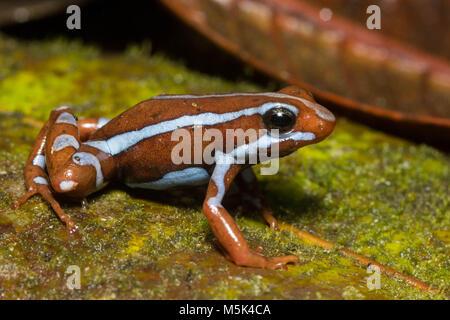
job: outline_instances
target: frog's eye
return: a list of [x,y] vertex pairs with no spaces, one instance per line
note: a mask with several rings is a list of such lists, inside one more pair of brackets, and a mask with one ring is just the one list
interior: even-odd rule
[[278,129],[280,133],[285,133],[291,130],[294,126],[296,118],[293,112],[285,108],[278,107],[268,110],[263,116],[263,120],[265,125],[267,129]]

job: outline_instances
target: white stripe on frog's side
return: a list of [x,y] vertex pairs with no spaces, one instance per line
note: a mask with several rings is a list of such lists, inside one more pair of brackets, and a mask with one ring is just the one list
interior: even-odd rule
[[299,101],[306,105],[309,108],[314,110],[319,117],[325,120],[330,121],[335,121],[335,117],[331,112],[321,105],[313,102],[306,99],[286,94],[280,93],[271,93],[268,92],[264,93],[235,93],[223,94],[201,95],[163,95],[155,96],[149,100],[156,99],[162,100],[167,99],[187,99],[218,98],[223,97],[246,96],[264,96],[277,98],[281,98],[294,99]]
[[35,183],[44,185],[48,185],[48,183],[46,179],[44,177],[38,176],[39,177],[35,177],[33,180]]
[[114,136],[106,140],[94,141],[88,141],[85,144],[96,148],[104,152],[112,155],[116,155],[138,143],[153,136],[172,131],[181,128],[196,125],[202,125],[207,126],[214,125],[231,121],[243,116],[251,116],[257,114],[263,114],[269,110],[276,107],[282,107],[288,109],[297,115],[298,111],[296,107],[283,103],[269,102],[257,107],[244,109],[238,111],[219,114],[209,112],[196,115],[187,115],[174,119],[147,126],[141,129],[127,132]]
[[55,138],[54,142],[52,147],[53,151],[59,151],[67,147],[73,147],[77,150],[80,146],[77,140],[71,135],[66,134],[62,134]]
[[32,162],[33,165],[38,166],[43,169],[45,169],[46,164],[46,160],[44,155],[40,154],[39,154],[35,156]]
[[77,127],[77,122],[74,116],[71,114],[67,112],[64,112],[59,115],[56,121],[56,123],[64,123],[72,125],[76,127]]
[[164,190],[172,187],[179,186],[196,186],[200,185],[205,184],[209,181],[210,175],[204,168],[192,167],[183,170],[175,171],[170,172],[164,175],[161,179],[154,181],[142,183],[127,183],[128,186],[134,188],[141,188],[157,190]]
[[94,155],[90,153],[86,152],[77,152],[72,155],[72,160],[75,164],[83,166],[92,166],[95,168],[96,172],[96,187],[98,188],[102,187],[104,180],[100,162],[98,158]]

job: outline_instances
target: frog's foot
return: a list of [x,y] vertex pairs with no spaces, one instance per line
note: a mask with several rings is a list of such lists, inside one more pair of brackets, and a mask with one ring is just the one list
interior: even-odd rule
[[254,252],[250,251],[246,254],[244,258],[237,257],[239,258],[234,259],[223,247],[218,240],[214,240],[215,245],[219,248],[227,260],[229,260],[240,266],[261,268],[274,270],[276,269],[287,270],[287,264],[291,263],[295,265],[299,264],[299,261],[297,257],[293,255],[282,256],[276,257],[266,257],[262,254],[264,249],[260,246],[256,248]]
[[241,266],[261,268],[273,270],[278,269],[287,270],[287,264],[291,263],[295,265],[299,264],[299,260],[296,256],[292,255],[281,256],[275,257],[264,257],[261,253],[250,251],[244,255],[236,257],[232,260],[237,264]]
[[87,211],[89,208],[89,204],[87,198],[83,198],[81,202],[81,204],[83,211]]
[[288,255],[286,256],[271,257],[269,258],[265,257],[266,261],[266,266],[265,264],[264,268],[273,270],[278,269],[287,270],[287,264],[291,263],[295,265],[296,265],[300,264],[299,260],[296,256],[292,255]]
[[77,232],[78,228],[73,221],[67,216],[53,196],[48,186],[44,185],[40,185],[36,186],[31,186],[25,195],[18,199],[14,201],[12,208],[15,210],[19,208],[23,204],[30,198],[36,194],[40,194],[51,206],[59,218],[66,226],[67,232],[68,230],[69,235],[75,234]]

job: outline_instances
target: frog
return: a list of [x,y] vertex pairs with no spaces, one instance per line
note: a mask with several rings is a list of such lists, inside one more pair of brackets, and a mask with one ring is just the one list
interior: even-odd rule
[[[78,227],[62,208],[55,195],[80,201],[103,188],[111,182],[121,182],[130,187],[148,189],[157,192],[178,187],[191,188],[206,184],[206,193],[202,206],[202,210],[225,257],[238,266],[271,269],[286,269],[288,264],[296,264],[300,262],[296,255],[265,257],[260,249],[251,249],[235,221],[224,205],[224,198],[232,184],[236,185],[242,198],[254,207],[273,230],[278,230],[278,222],[270,205],[262,193],[252,166],[263,161],[258,156],[254,162],[249,161],[251,155],[262,150],[269,150],[268,159],[277,159],[288,155],[305,146],[320,142],[331,134],[335,125],[335,116],[328,109],[316,102],[311,92],[296,86],[289,86],[275,92],[251,92],[196,95],[181,95],[161,94],[139,103],[112,119],[104,118],[77,118],[70,107],[62,106],[52,110],[48,119],[42,127],[30,152],[24,171],[27,193],[13,202],[13,208],[17,209],[31,197],[38,194],[49,204],[60,220],[64,223],[69,234],[78,233]],[[181,143],[173,135],[180,130],[185,130],[194,141],[195,131],[200,128],[201,134],[213,130],[226,136],[229,131],[242,130],[256,130],[256,139],[231,139],[231,147],[223,142],[216,144],[212,151],[210,160],[184,161],[174,161],[174,149]],[[209,144],[202,140],[199,147],[204,152]],[[192,160],[194,154],[185,153],[182,157]]]

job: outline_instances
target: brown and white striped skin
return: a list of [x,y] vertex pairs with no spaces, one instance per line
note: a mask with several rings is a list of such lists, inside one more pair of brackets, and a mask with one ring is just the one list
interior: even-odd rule
[[[25,176],[28,192],[14,204],[16,208],[34,194],[41,194],[50,204],[70,232],[76,231],[75,223],[63,212],[52,193],[64,194],[69,197],[81,199],[98,190],[113,180],[122,181],[131,186],[158,189],[198,183],[202,179],[210,180],[203,206],[204,212],[227,257],[239,265],[274,269],[285,268],[286,263],[299,261],[295,256],[267,258],[256,252],[251,251],[233,219],[222,205],[223,198],[234,178],[244,195],[262,214],[271,227],[276,229],[277,223],[268,204],[259,192],[256,179],[248,163],[220,163],[221,159],[229,158],[241,149],[249,146],[249,142],[240,142],[234,138],[232,153],[225,149],[225,138],[222,151],[216,151],[214,163],[194,163],[194,150],[191,151],[191,163],[174,164],[171,151],[180,141],[172,141],[172,132],[182,127],[190,133],[192,148],[198,140],[194,141],[194,126],[202,124],[202,133],[211,128],[217,129],[226,138],[226,129],[257,130],[266,128],[265,115],[282,106],[295,118],[290,131],[274,140],[279,146],[280,156],[284,156],[308,144],[319,142],[331,133],[334,127],[334,116],[327,110],[315,102],[309,93],[296,87],[288,87],[276,93],[246,93],[199,96],[158,96],[140,103],[108,122],[106,119],[88,119],[76,120],[69,107],[61,107],[53,110],[48,121],[41,130],[30,154],[25,171]],[[271,147],[273,137],[259,134],[258,141],[267,141]],[[202,142],[201,151],[211,142]]]

